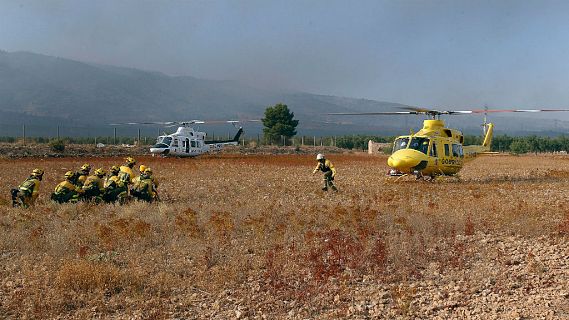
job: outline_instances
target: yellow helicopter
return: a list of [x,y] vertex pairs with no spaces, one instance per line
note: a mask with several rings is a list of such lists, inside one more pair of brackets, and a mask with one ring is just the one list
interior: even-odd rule
[[[490,152],[494,125],[486,122],[486,113],[518,112],[544,112],[569,111],[569,109],[509,110],[490,110],[486,109],[480,110],[442,111],[410,107],[405,109],[410,111],[351,113],[332,113],[328,115],[427,115],[430,119],[424,121],[422,129],[416,133],[397,137],[394,142],[392,153],[387,162],[390,169],[387,175],[394,176],[415,175],[417,179],[431,180],[438,176],[449,176],[456,175],[467,161],[473,159],[478,155]],[[443,120],[439,119],[441,115],[483,114],[484,114],[484,139],[482,145],[474,145],[464,146],[464,136],[459,130],[446,128]]]

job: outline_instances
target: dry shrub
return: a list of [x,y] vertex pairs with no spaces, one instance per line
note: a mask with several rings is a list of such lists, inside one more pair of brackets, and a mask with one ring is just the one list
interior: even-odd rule
[[307,235],[306,238],[311,242],[307,245],[310,249],[306,257],[311,272],[314,278],[318,281],[324,281],[331,277],[337,276],[347,268],[354,269],[362,269],[367,260],[362,256],[364,251],[364,247],[357,237],[343,233],[338,230],[332,230],[325,232],[319,232],[313,235]]
[[198,224],[198,213],[191,208],[187,208],[180,213],[176,215],[174,223],[177,229],[181,232],[188,235],[191,238],[199,238],[203,237],[203,231]]
[[136,281],[130,276],[121,271],[118,267],[110,263],[105,263],[93,262],[82,260],[71,260],[64,261],[60,268],[56,273],[56,277],[55,284],[60,288],[64,290],[73,290],[77,292],[88,292],[98,290],[109,290],[113,292],[119,292]]

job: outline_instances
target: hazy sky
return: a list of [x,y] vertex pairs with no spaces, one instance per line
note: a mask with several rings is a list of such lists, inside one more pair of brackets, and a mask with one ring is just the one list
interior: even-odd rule
[[23,50],[86,61],[155,70],[174,75],[189,75],[201,78],[239,80],[258,86],[292,89],[316,93],[373,99],[425,106],[479,107],[485,105],[511,107],[569,107],[569,1],[455,1],[333,1],[329,0],[189,1],[124,1],[114,0],[58,1],[42,0],[32,1],[0,0],[0,49],[11,51]]

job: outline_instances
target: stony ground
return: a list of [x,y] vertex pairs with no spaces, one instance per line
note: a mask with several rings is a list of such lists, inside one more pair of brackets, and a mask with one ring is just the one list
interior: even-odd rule
[[35,166],[47,169],[38,205],[32,210],[10,209],[7,196],[0,197],[0,316],[10,319],[33,318],[199,319],[253,319],[422,318],[445,319],[569,319],[569,209],[566,194],[569,187],[569,156],[491,156],[474,160],[464,168],[459,178],[446,178],[433,183],[403,178],[396,182],[385,177],[387,158],[354,153],[329,156],[338,168],[338,194],[319,191],[320,177],[310,175],[314,162],[311,155],[219,155],[190,159],[139,158],[139,162],[151,166],[160,180],[161,204],[132,203],[124,206],[80,204],[58,205],[47,202],[48,194],[65,172],[86,162],[105,167],[121,162],[120,157],[0,159],[0,192],[4,195]]

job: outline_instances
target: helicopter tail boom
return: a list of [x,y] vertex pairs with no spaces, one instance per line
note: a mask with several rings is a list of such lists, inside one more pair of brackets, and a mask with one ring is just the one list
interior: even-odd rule
[[487,147],[489,152],[492,141],[493,135],[493,124],[491,123],[490,122],[487,126],[486,135],[485,134],[484,140],[482,146]]
[[243,128],[241,126],[232,140],[220,140],[206,141],[205,143],[209,145],[216,144],[233,144],[235,145],[239,143],[240,136],[241,136],[243,132]]

